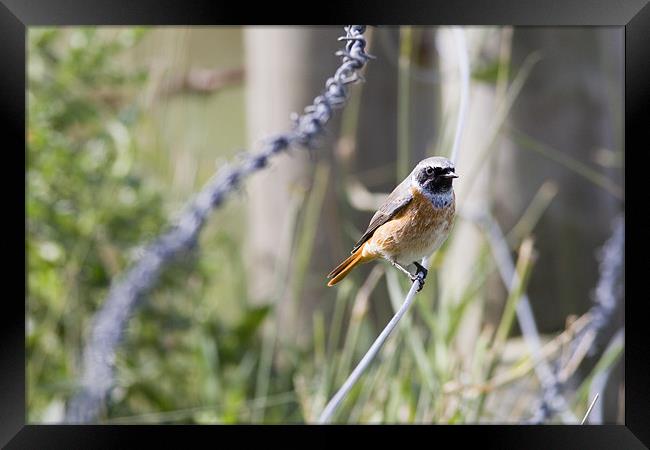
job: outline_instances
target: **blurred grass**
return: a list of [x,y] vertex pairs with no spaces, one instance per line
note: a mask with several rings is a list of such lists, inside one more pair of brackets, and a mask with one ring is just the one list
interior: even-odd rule
[[[29,63],[27,179],[27,217],[28,293],[27,297],[28,417],[29,422],[58,421],[78,375],[80,351],[91,319],[106,294],[111,278],[119,274],[137,254],[138,247],[161,231],[182,203],[206,181],[217,165],[230,159],[245,143],[244,86],[232,86],[213,95],[184,94],[160,99],[153,94],[162,79],[196,66],[237,67],[244,63],[240,28],[105,28],[29,29]],[[276,267],[276,285],[270,288],[268,306],[250,303],[246,279],[255,271],[242,257],[245,192],[216,212],[200,237],[199,246],[165,272],[160,283],[129,322],[127,334],[117,357],[117,387],[112,391],[105,423],[268,423],[313,421],[385,324],[377,320],[385,306],[372,304],[375,295],[385,288],[394,311],[404,298],[408,283],[390,267],[379,262],[368,271],[357,271],[337,286],[335,303],[313,311],[311,323],[298,324],[284,316],[287,305],[294,315],[308,286],[322,279],[308,273],[325,193],[333,182],[345,209],[353,210],[342,185],[352,174],[333,179],[333,167],[318,164],[312,190],[294,195],[288,229],[277,239],[291,242],[290,258]],[[440,301],[445,282],[440,275],[448,243],[436,254],[426,284],[414,307],[337,413],[334,421],[345,423],[413,422],[418,423],[464,423],[476,420],[520,421],[529,410],[525,408],[516,416],[499,416],[494,411],[481,412],[485,397],[516,393],[512,380],[536,381],[531,370],[519,370],[528,355],[522,349],[514,363],[500,359],[500,352],[517,347],[510,336],[514,307],[530,271],[530,260],[521,255],[520,282],[503,301],[506,306],[496,333],[485,322],[468,355],[455,351],[470,304],[481,302],[495,265],[484,242],[472,272],[455,301]],[[478,81],[498,83],[503,96],[483,150],[486,158],[535,58],[528,60],[511,85],[505,86],[507,54],[491,69],[474,75]],[[511,247],[520,248],[557,192],[548,184],[508,236]],[[402,179],[411,163],[408,145],[408,91],[401,90],[399,112],[398,179]],[[343,115],[343,135],[354,147],[362,90],[355,87],[352,108]],[[279,342],[277,336],[278,326],[310,327],[309,342]],[[412,43],[405,28],[400,61],[400,86],[405,86]],[[516,375],[487,392],[452,387],[482,385],[503,372]],[[587,410],[586,386],[574,398],[575,413]],[[597,368],[609,367],[619,355],[610,353]],[[390,168],[376,176],[392,179],[396,172]],[[345,220],[340,228],[358,231],[354,224]],[[455,119],[442,117],[443,124]]]
[[554,161],[590,182],[602,188],[620,200],[623,200],[623,189],[609,178],[594,169],[564,153],[554,149],[532,138],[523,132],[511,126],[508,128],[514,142],[524,149],[533,151],[541,155]]

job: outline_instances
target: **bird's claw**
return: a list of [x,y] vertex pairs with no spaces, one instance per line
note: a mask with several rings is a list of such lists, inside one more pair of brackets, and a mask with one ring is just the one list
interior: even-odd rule
[[413,275],[412,274],[411,279],[413,283],[418,283],[418,288],[417,286],[416,292],[420,292],[421,291],[423,287],[425,282],[425,278],[419,273],[417,274]]
[[414,264],[416,267],[416,276],[422,276],[422,280],[426,278],[428,274],[428,270],[418,262],[414,262]]
[[421,291],[424,285],[426,277],[429,271],[419,263],[415,262],[414,264],[416,267],[416,273],[410,277],[413,283],[418,282],[418,287],[416,291],[417,292]]

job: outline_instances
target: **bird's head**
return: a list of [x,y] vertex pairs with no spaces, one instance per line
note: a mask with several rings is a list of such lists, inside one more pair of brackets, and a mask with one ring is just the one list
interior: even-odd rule
[[458,177],[455,172],[455,166],[451,161],[443,157],[431,157],[420,161],[411,174],[412,180],[412,184],[424,192],[435,194],[443,194],[451,191],[453,179]]

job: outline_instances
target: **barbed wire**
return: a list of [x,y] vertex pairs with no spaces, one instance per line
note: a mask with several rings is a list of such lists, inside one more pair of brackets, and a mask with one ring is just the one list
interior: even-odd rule
[[609,338],[604,331],[610,326],[615,314],[623,307],[623,294],[624,288],[623,275],[625,232],[624,234],[625,222],[623,215],[615,219],[613,226],[614,230],[611,236],[598,253],[600,277],[594,293],[594,303],[590,310],[592,318],[589,328],[596,334],[595,345],[589,349],[588,354],[591,356],[606,344]]
[[[574,336],[570,344],[569,361],[574,360],[576,354],[583,353],[575,364],[579,364],[586,354],[592,356],[605,346],[612,333],[608,332],[614,322],[616,312],[622,308],[623,288],[624,242],[624,219],[622,215],[614,220],[612,233],[598,253],[600,275],[593,298],[593,304],[588,312],[591,318],[590,322]],[[564,374],[561,366],[557,360],[553,372],[552,382],[543,386],[541,398],[535,412],[530,420],[531,424],[540,424],[553,417],[555,413],[562,411],[563,406],[557,402],[565,388],[569,376]],[[581,352],[586,342],[588,348],[585,353]]]
[[349,25],[344,28],[346,35],[338,39],[346,42],[344,49],[337,51],[336,55],[342,57],[342,62],[335,74],[326,81],[325,90],[313,100],[313,104],[306,107],[302,115],[292,114],[293,127],[289,132],[274,136],[265,142],[261,151],[255,154],[243,154],[239,166],[224,166],[186,206],[175,224],[143,250],[138,259],[121,278],[114,282],[103,305],[94,317],[90,335],[82,355],[82,372],[79,383],[80,391],[70,400],[64,419],[66,423],[87,423],[97,418],[103,408],[108,393],[114,384],[114,367],[116,350],[124,332],[125,326],[139,299],[156,284],[162,270],[173,261],[174,257],[196,246],[198,236],[211,212],[222,205],[229,194],[239,188],[245,178],[267,167],[271,158],[296,146],[310,150],[317,146],[317,137],[322,134],[335,109],[339,109],[344,106],[348,97],[347,85],[363,80],[360,71],[372,56],[366,53],[365,25]]

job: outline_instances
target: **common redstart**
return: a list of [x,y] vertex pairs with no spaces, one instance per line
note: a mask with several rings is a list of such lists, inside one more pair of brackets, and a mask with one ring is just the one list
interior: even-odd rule
[[[441,246],[449,234],[455,217],[455,196],[452,185],[453,179],[457,177],[453,162],[443,157],[431,157],[420,161],[407,178],[396,187],[372,218],[367,229],[353,248],[350,256],[329,273],[328,286],[333,286],[342,280],[356,266],[381,257],[403,272],[413,281],[421,276],[420,290],[428,271],[417,261],[431,254]],[[414,264],[417,270],[414,275],[403,266]]]

